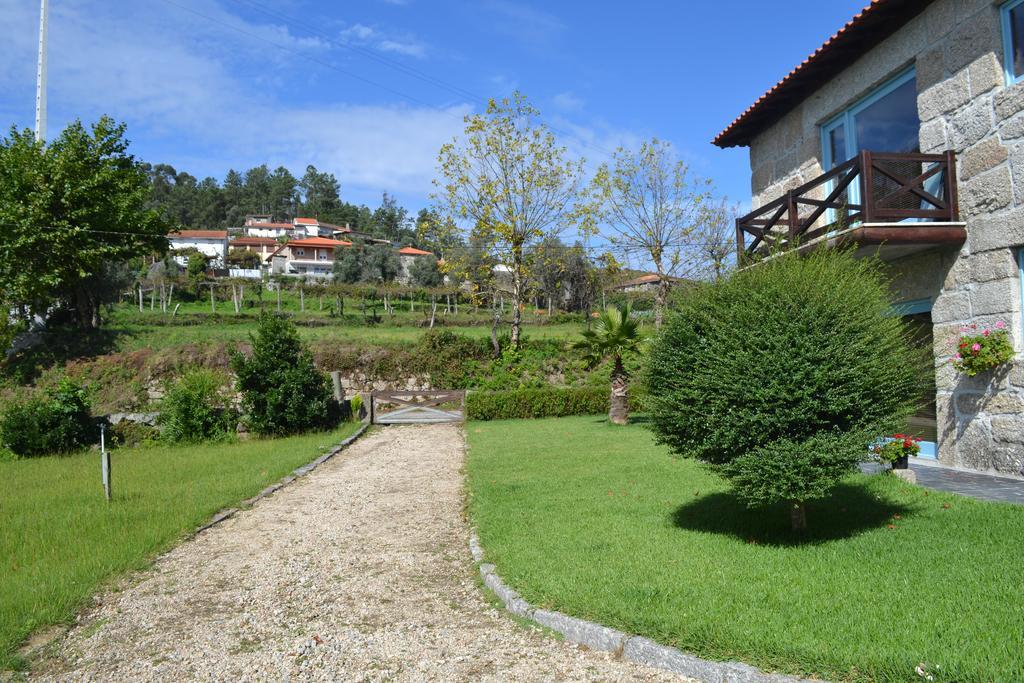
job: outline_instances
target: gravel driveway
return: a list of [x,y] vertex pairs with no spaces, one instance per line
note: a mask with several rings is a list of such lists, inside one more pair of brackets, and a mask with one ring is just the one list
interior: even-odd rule
[[673,676],[582,649],[514,623],[508,615],[485,602],[468,555],[460,469],[465,451],[461,427],[454,425],[390,427],[368,435],[306,477],[168,553],[126,590],[99,597],[99,602],[55,648],[55,654],[35,663],[32,680],[474,680],[681,680]]

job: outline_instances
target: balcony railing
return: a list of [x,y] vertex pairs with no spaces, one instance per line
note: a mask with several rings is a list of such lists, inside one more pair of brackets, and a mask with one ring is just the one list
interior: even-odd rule
[[810,244],[819,239],[859,232],[854,238],[870,235],[873,243],[886,241],[917,242],[935,241],[946,242],[963,241],[963,227],[941,228],[936,232],[936,224],[959,223],[955,156],[952,151],[941,154],[862,152],[855,157],[744,216],[736,221],[737,252],[740,260]]

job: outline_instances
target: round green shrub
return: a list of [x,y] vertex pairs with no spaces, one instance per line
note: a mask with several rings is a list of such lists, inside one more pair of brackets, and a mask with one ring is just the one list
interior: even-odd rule
[[0,414],[0,446],[19,456],[25,457],[72,452],[98,442],[99,438],[98,428],[90,413],[90,405],[84,389],[69,379],[65,377],[58,385],[43,396],[35,396],[11,403]]
[[264,435],[287,435],[314,428],[324,428],[336,423],[340,418],[340,408],[333,398],[328,376],[315,367],[311,354],[302,344],[294,325],[284,318],[268,314],[261,314],[257,331],[252,337],[252,355],[247,357],[236,351],[231,354],[231,367],[237,377],[236,386],[241,393],[245,419],[251,431]]
[[822,250],[809,256],[786,255],[738,272],[725,280],[698,288],[683,299],[652,347],[647,370],[651,424],[658,438],[676,454],[714,465],[731,480],[737,493],[753,506],[788,500],[802,508],[803,501],[826,496],[833,485],[867,456],[869,443],[879,436],[899,429],[921,399],[926,355],[914,342],[903,322],[892,313],[888,286],[877,261],[855,259],[847,252]]
[[230,407],[224,394],[225,378],[218,373],[205,369],[195,369],[185,373],[172,384],[161,402],[160,423],[163,429],[162,438],[172,442],[196,442],[226,437],[233,432],[237,417]]

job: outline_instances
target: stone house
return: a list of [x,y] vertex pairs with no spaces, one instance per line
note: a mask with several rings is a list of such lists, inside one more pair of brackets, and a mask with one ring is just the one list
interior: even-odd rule
[[[1024,475],[1024,363],[1022,359],[1022,266],[1024,262],[1024,0],[875,0],[735,120],[713,142],[720,147],[749,146],[753,211],[736,222],[741,260],[770,250],[846,244],[862,253],[879,255],[892,270],[898,313],[913,321],[935,356],[935,400],[917,415],[910,426],[928,441],[924,453],[948,465],[1015,475]],[[1009,327],[1018,355],[1011,368],[972,378],[958,375],[950,364],[954,341],[965,324],[993,325],[1000,320]]]

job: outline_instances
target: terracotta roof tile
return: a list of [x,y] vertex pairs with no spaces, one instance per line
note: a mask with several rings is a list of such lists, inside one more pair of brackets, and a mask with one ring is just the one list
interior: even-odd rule
[[872,0],[870,4],[848,22],[813,53],[756,101],[713,140],[713,144],[721,147],[748,146],[753,137],[775,122],[828,80],[839,73],[880,42],[891,35],[926,8],[934,0]]

